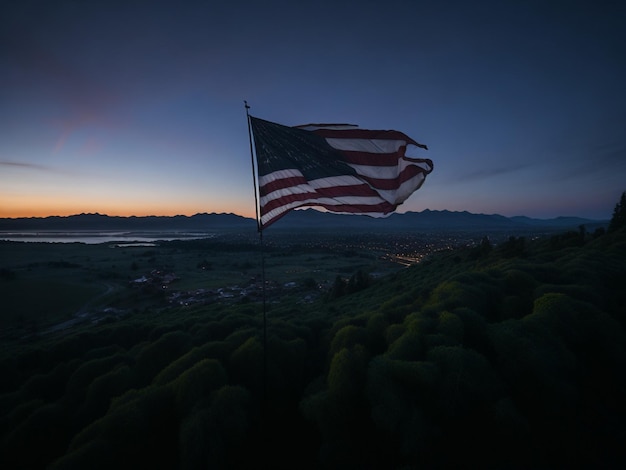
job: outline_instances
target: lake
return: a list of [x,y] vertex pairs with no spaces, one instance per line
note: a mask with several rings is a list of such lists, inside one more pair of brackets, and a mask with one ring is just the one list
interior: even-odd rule
[[104,243],[135,244],[150,244],[158,241],[185,240],[210,238],[214,238],[216,234],[212,232],[186,232],[148,231],[136,232],[114,231],[39,231],[5,232],[0,232],[0,240],[7,241],[55,243],[73,243],[96,244]]

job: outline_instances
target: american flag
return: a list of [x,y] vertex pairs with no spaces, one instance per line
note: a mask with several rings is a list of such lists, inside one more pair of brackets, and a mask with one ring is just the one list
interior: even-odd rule
[[317,206],[333,212],[369,215],[375,217],[382,217],[391,213],[415,191],[421,187],[426,177],[434,169],[431,159],[407,157],[405,153],[408,145],[427,150],[425,145],[416,142],[402,132],[391,130],[366,130],[350,124],[315,124],[293,127],[285,126],[250,116],[256,154],[259,190],[260,229],[265,228],[293,209],[305,206]]

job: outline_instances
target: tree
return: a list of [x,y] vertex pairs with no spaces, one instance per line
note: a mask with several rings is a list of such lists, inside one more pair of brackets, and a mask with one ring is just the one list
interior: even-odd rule
[[347,287],[347,283],[341,276],[337,275],[330,291],[327,296],[329,300],[332,300],[340,297],[344,295]]
[[488,236],[484,236],[481,241],[479,245],[473,248],[470,253],[469,257],[472,261],[486,256],[492,251],[493,247],[490,240]]
[[621,196],[620,200],[616,205],[614,209],[613,215],[609,225],[608,230],[610,232],[614,231],[626,226],[626,192],[623,192]]
[[366,288],[370,285],[371,281],[370,276],[366,273],[360,269],[352,275],[348,282],[347,287],[347,293],[351,293],[356,292],[362,290]]

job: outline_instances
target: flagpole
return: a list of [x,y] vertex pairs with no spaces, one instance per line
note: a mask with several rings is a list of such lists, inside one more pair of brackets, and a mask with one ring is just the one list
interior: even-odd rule
[[[261,235],[262,233],[262,228],[261,221],[259,217],[259,205],[257,193],[257,186],[255,166],[254,158],[253,145],[251,126],[249,111],[250,107],[245,99],[244,101],[248,126],[249,140],[249,144],[251,160],[253,181],[254,194],[255,202],[255,212],[257,225],[257,229]],[[261,240],[262,240],[262,235],[260,236]]]
[[267,330],[266,307],[266,291],[265,268],[265,259],[263,239],[263,229],[259,213],[259,203],[257,193],[257,181],[255,167],[250,116],[249,111],[250,107],[245,99],[244,102],[248,124],[249,139],[253,178],[255,201],[255,206],[257,225],[257,229],[259,233],[261,257],[262,302],[263,334],[263,399],[261,422],[264,427],[264,416],[267,403],[267,355]]

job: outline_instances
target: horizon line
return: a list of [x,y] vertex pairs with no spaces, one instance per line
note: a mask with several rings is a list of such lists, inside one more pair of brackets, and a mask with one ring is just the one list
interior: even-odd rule
[[[123,218],[127,219],[136,218],[170,218],[185,217],[189,218],[200,215],[230,215],[252,220],[257,220],[253,217],[246,216],[232,212],[198,212],[191,215],[182,214],[170,215],[158,215],[154,214],[146,215],[114,215],[96,212],[82,212],[68,215],[25,216],[11,217],[0,217],[0,220],[40,219],[55,218],[67,218],[83,216],[97,216],[115,218]],[[605,222],[610,221],[610,217],[601,219],[592,218],[575,215],[562,215],[551,217],[534,217],[523,215],[507,216],[497,213],[489,213],[491,214],[473,212],[466,210],[455,210],[441,209],[441,210],[425,208],[421,211],[394,212],[389,215],[418,214],[424,212],[438,212],[461,213],[466,213],[474,215],[497,216],[508,218],[526,218],[538,220],[550,220],[562,218],[575,218],[587,220],[595,222]],[[345,214],[338,214],[331,212],[318,210],[312,207],[295,209],[299,211],[308,211],[312,210],[321,213],[327,213],[333,215],[347,215]],[[360,214],[349,214],[352,215],[362,215]]]

